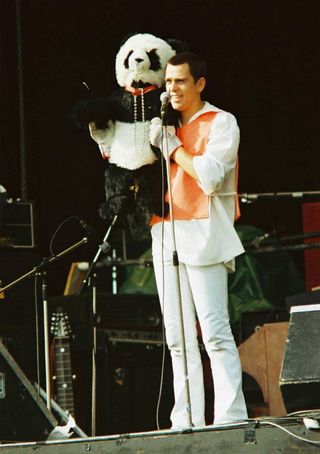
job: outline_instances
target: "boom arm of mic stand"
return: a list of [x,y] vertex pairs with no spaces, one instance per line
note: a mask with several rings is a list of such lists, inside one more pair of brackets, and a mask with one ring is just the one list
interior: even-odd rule
[[28,272],[18,278],[4,287],[0,288],[0,292],[4,292],[25,279],[28,277],[32,276],[45,267],[48,263],[52,263],[80,246],[88,242],[88,238],[83,238],[82,240],[69,247],[58,254],[48,258],[43,259],[41,263]]

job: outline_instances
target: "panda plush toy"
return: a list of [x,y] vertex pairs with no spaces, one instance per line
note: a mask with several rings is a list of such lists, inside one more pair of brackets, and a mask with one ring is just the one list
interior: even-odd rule
[[[163,159],[159,151],[150,145],[149,140],[150,119],[159,117],[161,105],[160,96],[163,91],[165,66],[168,60],[178,52],[186,49],[186,44],[176,40],[165,40],[148,33],[138,33],[125,38],[116,56],[115,67],[116,77],[119,87],[107,97],[82,101],[75,106],[74,117],[79,126],[89,127],[91,137],[96,141],[106,164],[105,181],[106,202],[99,211],[103,218],[110,219],[117,214],[124,215],[129,222],[130,229],[133,236],[139,236],[139,231],[144,229],[153,213],[160,215],[166,214],[163,209],[167,210],[163,200],[162,178],[163,172]],[[171,119],[167,123],[174,124],[173,112]]]

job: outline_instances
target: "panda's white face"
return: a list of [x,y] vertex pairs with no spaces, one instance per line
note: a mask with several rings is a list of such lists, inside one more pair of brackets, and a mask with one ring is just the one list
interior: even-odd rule
[[140,82],[155,85],[161,87],[164,83],[164,72],[167,61],[176,53],[167,42],[150,34],[138,34],[129,38],[120,49],[116,58],[116,77],[119,85],[123,87],[132,86],[134,82]]

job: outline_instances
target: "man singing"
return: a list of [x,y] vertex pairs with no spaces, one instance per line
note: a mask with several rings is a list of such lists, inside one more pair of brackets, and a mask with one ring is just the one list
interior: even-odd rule
[[[171,58],[167,64],[165,76],[166,89],[169,94],[172,108],[179,113],[179,127],[167,126],[167,150],[170,161],[172,200],[176,245],[179,261],[179,275],[184,325],[191,407],[192,424],[196,427],[205,426],[205,407],[203,373],[197,335],[196,316],[199,321],[203,341],[210,360],[214,384],[214,424],[227,423],[248,418],[242,388],[242,372],[237,350],[230,326],[228,311],[228,288],[227,281],[228,271],[234,271],[234,258],[245,251],[234,228],[234,221],[238,215],[237,192],[237,156],[239,141],[239,129],[234,116],[202,100],[201,95],[206,83],[206,65],[202,58],[190,52],[178,54]],[[152,222],[152,249],[157,286],[163,314],[168,346],[171,354],[174,377],[174,389],[175,403],[171,414],[172,428],[188,428],[189,416],[186,400],[184,366],[182,343],[179,327],[179,292],[172,258],[173,242],[169,216],[164,219],[153,217]],[[161,144],[162,126],[159,119],[153,119],[150,129],[150,142],[157,147]]]

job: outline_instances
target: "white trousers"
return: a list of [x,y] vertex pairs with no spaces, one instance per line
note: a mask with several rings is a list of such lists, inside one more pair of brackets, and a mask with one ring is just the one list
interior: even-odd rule
[[[224,423],[247,418],[247,412],[242,390],[242,371],[237,349],[230,327],[228,309],[227,268],[222,264],[203,266],[192,266],[179,263],[179,269],[186,347],[191,407],[192,422],[195,427],[205,426],[205,403],[203,373],[201,358],[197,337],[196,314],[200,323],[204,345],[209,356],[214,384],[214,424]],[[175,403],[171,414],[172,428],[183,428],[188,427],[188,416],[185,389],[184,366],[181,337],[179,326],[180,320],[178,306],[179,302],[176,281],[176,272],[172,264],[167,262],[163,266],[161,259],[154,257],[154,266],[157,285],[164,321],[167,343],[171,354],[174,379],[174,391]]]

